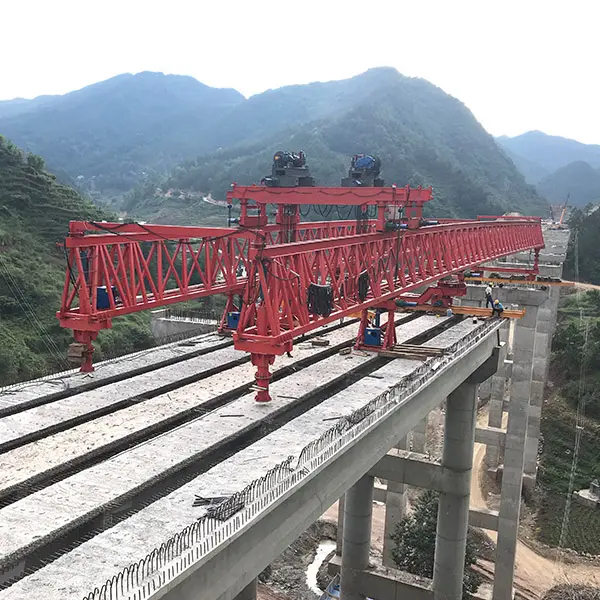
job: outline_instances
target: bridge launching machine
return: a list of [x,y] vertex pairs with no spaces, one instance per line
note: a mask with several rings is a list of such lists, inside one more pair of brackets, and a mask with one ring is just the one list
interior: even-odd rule
[[[535,250],[536,259],[544,245],[540,219],[531,217],[508,218],[480,217],[475,220],[424,219],[423,208],[432,198],[432,188],[385,186],[379,176],[379,163],[354,159],[342,187],[315,187],[303,153],[279,152],[275,155],[272,174],[258,185],[232,185],[227,195],[228,203],[239,202],[240,214],[234,227],[197,227],[97,222],[71,222],[65,244],[68,266],[58,318],[62,326],[73,330],[75,341],[68,354],[86,372],[92,371],[93,341],[118,316],[218,294],[226,296],[226,306],[219,330],[232,332],[235,348],[249,353],[256,370],[256,401],[269,402],[270,368],[276,357],[292,350],[294,338],[358,312],[361,316],[356,346],[382,352],[395,346],[394,314],[398,307],[428,303],[438,307],[450,306],[453,297],[465,294],[464,274],[487,262],[521,251]],[[387,322],[370,327],[368,313],[387,314]],[[301,221],[311,207],[323,220]],[[269,222],[268,206],[275,205],[274,222]],[[420,295],[413,291],[426,288]]]

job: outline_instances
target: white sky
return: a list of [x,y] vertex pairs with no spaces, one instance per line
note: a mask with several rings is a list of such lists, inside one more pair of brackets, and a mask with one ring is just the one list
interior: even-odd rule
[[0,62],[0,99],[64,93],[124,72],[155,71],[190,75],[211,86],[236,88],[246,96],[283,85],[346,78],[376,66],[394,66],[404,75],[424,77],[464,102],[488,131],[495,135],[515,135],[534,129],[591,143],[600,143],[600,79],[598,75],[600,4],[597,0],[544,1],[540,0],[303,0],[30,0],[0,2],[1,57]]

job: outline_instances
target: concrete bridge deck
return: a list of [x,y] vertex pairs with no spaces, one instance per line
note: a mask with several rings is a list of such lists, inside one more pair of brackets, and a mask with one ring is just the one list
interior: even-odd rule
[[[399,341],[446,349],[443,356],[421,361],[376,358],[367,353],[337,354],[353,342],[356,324],[318,331],[331,341],[327,348],[298,343],[293,358],[277,358],[273,389],[280,396],[269,406],[256,406],[248,393],[254,374],[247,357],[232,351],[231,342],[210,334],[103,365],[92,378],[71,372],[3,391],[0,395],[0,582],[0,600],[32,597],[90,599],[244,600],[254,597],[252,582],[258,573],[335,501],[346,494],[343,525],[345,559],[340,562],[347,600],[357,600],[367,594],[384,600],[409,591],[410,586],[366,569],[373,476],[386,475],[386,540],[406,484],[426,486],[441,492],[441,503],[457,514],[438,517],[438,546],[446,550],[437,559],[433,587],[412,588],[413,597],[431,598],[432,590],[447,590],[447,598],[460,598],[455,564],[461,548],[460,530],[467,521],[499,531],[494,600],[508,600],[512,586],[523,468],[534,479],[543,387],[558,291],[500,289],[503,302],[514,300],[528,309],[525,318],[509,329],[498,320],[469,321],[408,314],[397,326]],[[501,511],[469,511],[464,488],[474,439],[487,444],[491,462],[502,448],[505,456]],[[385,454],[393,447],[405,448],[407,433],[421,426],[428,413],[448,397],[444,459],[439,466],[414,453]],[[189,526],[208,509],[191,506],[195,493],[206,497],[231,495],[242,503],[229,519],[204,518]],[[561,270],[569,232],[550,231],[540,260],[554,273]],[[490,427],[475,430],[473,415],[477,384],[486,379],[479,394],[490,394]],[[478,305],[482,291],[471,285],[464,302]],[[503,360],[501,338],[515,351],[514,362]],[[501,429],[503,411],[509,409],[508,430]],[[253,486],[243,497],[236,495],[247,483]],[[170,538],[177,541],[151,553]],[[528,262],[531,257],[524,255],[510,259]],[[500,371],[489,378],[500,358]],[[268,479],[256,481],[272,468]],[[342,424],[332,433],[331,423]]]
[[177,341],[155,348],[138,352],[116,359],[98,362],[94,373],[88,374],[80,373],[78,368],[33,380],[11,385],[0,389],[0,416],[11,414],[36,406],[50,402],[118,381],[124,381],[137,375],[181,362],[202,354],[234,345],[231,340],[223,339],[214,333],[201,335],[181,341]]
[[[82,596],[119,569],[142,558],[167,539],[202,514],[203,509],[191,507],[194,493],[205,495],[222,495],[237,491],[286,457],[298,454],[310,439],[316,438],[331,426],[330,418],[337,418],[365,405],[368,401],[395,384],[422,365],[419,361],[395,359],[344,389],[257,442],[210,469],[200,476],[121,522],[0,593],[1,598],[23,597],[33,589],[56,588],[56,595],[47,595],[47,599]],[[27,513],[30,519],[40,502],[39,494],[49,494],[54,485],[0,510],[0,522],[8,526],[0,533],[2,557],[25,555],[35,541],[61,531],[66,518],[76,523],[85,509],[84,494],[93,494],[93,474],[83,471],[81,475],[81,491],[75,496],[71,487],[67,495],[56,495],[34,530],[14,535]],[[147,461],[156,456],[156,468],[143,464],[140,459],[127,463],[135,454],[135,449],[124,454],[109,475],[113,478],[120,472],[134,480],[141,474],[151,478],[151,472],[166,468],[158,453],[189,455],[199,439],[207,444],[213,429],[221,435],[232,425],[216,411],[195,422],[196,428],[194,435],[181,437],[182,442],[174,446],[162,437],[157,441],[162,450],[148,444],[142,445]],[[491,334],[499,324],[463,322],[456,324],[423,344],[433,347],[447,348],[466,338],[479,328],[488,327],[485,358],[489,357],[491,348],[495,343]],[[315,364],[329,378],[353,370],[347,365],[381,361],[371,356],[350,355],[343,358],[337,355]],[[446,319],[424,316],[398,327],[399,340],[405,341],[429,329],[437,327]],[[244,419],[257,412],[264,419],[264,409],[275,411],[287,399],[281,398],[268,407],[254,405],[249,395],[226,407],[228,413],[244,413]],[[323,376],[309,375],[308,369],[297,374],[295,386],[292,377],[281,379],[281,389],[290,394],[290,388],[301,396],[303,387],[323,385]],[[88,503],[103,507],[111,501],[100,498],[110,487],[95,492]],[[124,482],[107,478],[106,462],[98,474],[103,482],[112,481],[110,488]],[[67,505],[76,497],[74,504],[80,514],[69,513]],[[111,499],[117,498],[120,490],[110,489]],[[86,579],[81,575],[84,563],[90,576]],[[424,407],[416,413],[419,419],[428,410]],[[403,422],[409,428],[417,423],[413,420]],[[44,521],[54,528],[49,533]],[[269,562],[278,554],[263,558]],[[434,402],[439,403],[440,397],[435,395]],[[29,507],[24,513],[24,501]],[[48,510],[54,504],[55,511]],[[243,587],[249,581],[241,581]],[[172,435],[181,435],[179,430]]]

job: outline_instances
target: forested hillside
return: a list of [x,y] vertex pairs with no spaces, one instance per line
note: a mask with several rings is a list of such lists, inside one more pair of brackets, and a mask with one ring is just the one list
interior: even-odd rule
[[[287,88],[266,93],[235,108],[231,114],[245,113],[247,122],[262,123],[269,114],[279,115],[281,107],[298,107],[300,119],[293,120],[294,110],[289,117],[296,124],[274,134],[257,138],[256,130],[251,141],[182,163],[165,179],[150,179],[130,196],[124,206],[130,214],[153,220],[186,222],[191,218],[202,220],[206,203],[199,200],[182,199],[180,211],[171,201],[168,213],[162,210],[165,190],[196,192],[199,197],[210,193],[215,199],[222,199],[231,182],[248,183],[257,182],[270,171],[273,154],[279,149],[304,150],[312,173],[319,185],[338,185],[348,168],[350,155],[365,152],[377,154],[382,160],[384,177],[387,183],[433,186],[436,200],[428,210],[437,215],[471,217],[484,213],[501,213],[507,210],[519,210],[529,214],[546,214],[547,207],[534,188],[526,184],[523,177],[463,104],[424,80],[404,77],[394,69],[375,69],[347,81]],[[314,116],[335,107],[335,114],[303,123],[297,123],[311,114],[305,107],[311,107]]]
[[497,138],[498,143],[515,155],[537,164],[550,173],[575,161],[585,161],[595,168],[600,167],[600,145],[584,144],[578,141],[557,136],[551,136],[539,131],[531,131],[521,135],[511,138],[504,136]]
[[90,185],[107,195],[129,190],[145,172],[167,170],[185,158],[216,148],[206,129],[236,104],[245,100],[236,90],[211,88],[190,77],[146,72],[135,75],[124,74],[68,94],[31,100],[0,103],[0,133],[27,150],[43,156],[51,168],[64,170],[73,178],[83,176]]
[[571,205],[582,206],[595,201],[600,201],[600,169],[595,169],[588,163],[581,161],[577,161],[568,164],[542,179],[538,184],[538,191],[552,203],[563,203],[569,193],[569,200]]
[[[543,446],[538,475],[540,502],[536,525],[539,540],[556,547],[561,539],[565,502],[573,476],[573,491],[587,489],[591,481],[600,476],[600,322],[600,292],[592,290],[587,292],[571,294],[562,298],[558,316],[558,323],[552,341],[551,378],[554,384],[552,393],[545,401],[541,427]],[[579,552],[600,554],[600,511],[572,502],[570,510],[568,531],[563,543]],[[576,437],[575,432],[579,426],[581,430],[576,468],[572,474]]]
[[27,149],[44,156],[52,170],[64,172],[98,201],[109,199],[115,209],[122,209],[122,195],[137,184],[123,207],[133,216],[166,222],[200,222],[225,216],[218,208],[201,200],[208,193],[220,200],[232,181],[255,182],[269,172],[273,153],[280,149],[304,149],[319,184],[338,185],[351,155],[360,151],[379,154],[384,164],[384,176],[389,183],[433,185],[437,195],[433,210],[440,216],[473,216],[478,213],[516,210],[545,215],[544,203],[462,103],[424,80],[402,76],[393,68],[377,68],[347,80],[291,86],[265,92],[247,99],[234,90],[210,88],[189,77],[147,73],[122,75],[66,95],[0,103],[0,131]]
[[502,143],[502,138],[497,138],[497,141],[505,153],[513,162],[517,168],[524,176],[527,183],[535,185],[545,177],[549,175],[549,170],[533,160],[528,159],[521,156],[512,151]]
[[584,144],[574,140],[545,134],[538,131],[531,131],[522,135],[511,138],[504,136],[498,137],[496,141],[525,177],[530,184],[536,185],[538,192],[552,204],[562,204],[570,193],[570,205],[581,206],[600,199],[600,145]]
[[597,205],[591,205],[583,209],[576,209],[572,212],[568,222],[571,233],[565,267],[565,278],[573,280],[578,277],[580,281],[600,285],[600,245],[598,241],[600,230],[600,212]]
[[[60,304],[60,297],[65,271],[65,257],[55,243],[64,239],[70,220],[100,219],[105,216],[97,207],[70,188],[57,182],[56,178],[45,170],[44,162],[40,157],[23,152],[0,135],[0,340],[0,385],[38,376],[49,370],[68,367],[65,361],[66,346],[72,341],[70,332],[60,328],[55,313]],[[99,354],[130,350],[143,346],[150,341],[149,330],[146,325],[147,317],[139,316],[119,321],[114,330],[103,333],[100,339]]]

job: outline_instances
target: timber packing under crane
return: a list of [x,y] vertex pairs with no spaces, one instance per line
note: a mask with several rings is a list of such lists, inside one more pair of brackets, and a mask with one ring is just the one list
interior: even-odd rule
[[[540,217],[479,217],[475,220],[423,218],[423,206],[432,199],[432,188],[386,186],[379,177],[380,161],[369,155],[355,155],[341,187],[316,187],[303,152],[276,152],[271,176],[263,179],[260,185],[241,186],[234,183],[227,195],[228,204],[239,201],[240,215],[232,227],[191,227],[129,223],[71,222],[65,243],[67,270],[60,311],[56,312],[62,326],[73,330],[75,341],[69,349],[69,359],[80,364],[82,372],[92,372],[93,342],[102,329],[110,328],[114,317],[222,293],[227,299],[219,331],[232,333],[235,348],[249,353],[256,370],[256,401],[269,402],[270,368],[276,356],[291,352],[294,339],[322,326],[359,312],[361,317],[356,347],[386,352],[395,346],[394,314],[398,307],[451,307],[453,298],[466,294],[465,272],[479,268],[482,264],[524,250],[536,251],[533,272],[537,272],[539,250],[544,247]],[[325,220],[314,222],[300,220],[312,209]],[[276,205],[275,222],[269,223],[267,205]],[[369,321],[369,310],[378,316],[372,326]],[[410,291],[430,285],[422,295]],[[339,220],[326,220],[336,210]],[[378,317],[385,313],[388,320],[382,324]],[[341,218],[341,207],[348,212]]]

